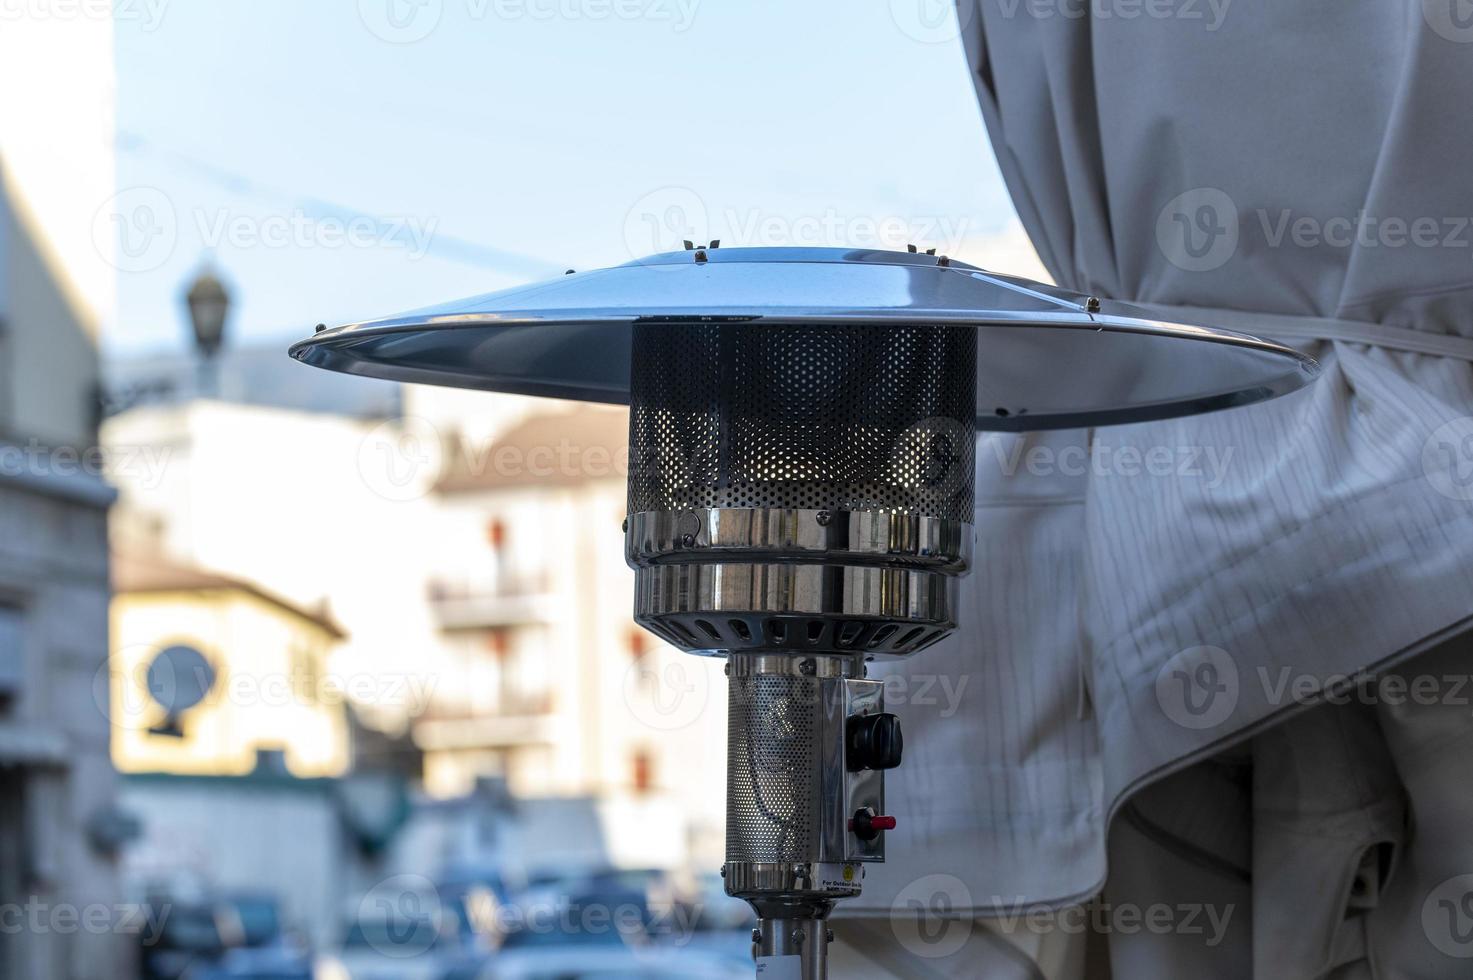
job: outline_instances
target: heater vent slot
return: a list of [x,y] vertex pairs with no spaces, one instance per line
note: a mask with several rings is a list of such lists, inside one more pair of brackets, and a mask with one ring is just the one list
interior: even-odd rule
[[861,325],[789,325],[763,323],[635,324],[632,355],[629,513],[706,508],[782,508],[842,511],[888,511],[970,522],[973,510],[976,329],[929,324]]

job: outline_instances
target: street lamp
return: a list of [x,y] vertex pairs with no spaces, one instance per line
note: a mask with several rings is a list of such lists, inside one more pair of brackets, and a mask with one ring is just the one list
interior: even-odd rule
[[213,388],[213,360],[223,343],[224,331],[230,308],[230,295],[219,278],[207,268],[201,271],[189,288],[185,296],[196,347],[201,359],[201,394]]

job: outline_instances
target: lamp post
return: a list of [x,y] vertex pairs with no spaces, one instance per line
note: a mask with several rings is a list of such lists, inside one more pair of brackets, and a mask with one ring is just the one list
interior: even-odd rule
[[230,308],[231,297],[219,278],[207,268],[200,272],[188,289],[185,297],[196,347],[200,360],[200,395],[215,394],[215,357],[223,343],[224,331]]

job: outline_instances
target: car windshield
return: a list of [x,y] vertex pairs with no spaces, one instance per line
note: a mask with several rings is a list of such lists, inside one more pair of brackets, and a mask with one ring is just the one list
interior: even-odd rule
[[391,954],[397,951],[409,950],[422,951],[438,939],[438,929],[433,919],[426,917],[413,918],[397,917],[373,920],[360,920],[351,927],[344,941],[346,947],[367,947]]

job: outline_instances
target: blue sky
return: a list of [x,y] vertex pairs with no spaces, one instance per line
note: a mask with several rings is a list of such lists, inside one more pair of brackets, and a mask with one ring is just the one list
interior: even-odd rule
[[688,237],[738,244],[922,244],[962,254],[1017,227],[980,120],[948,4],[941,0],[312,0],[120,0],[116,32],[119,221],[150,233],[119,259],[118,305],[103,334],[109,352],[134,353],[178,347],[186,334],[178,292],[207,254],[236,294],[235,343],[290,340],[313,325],[380,315],[575,269],[622,262]]

